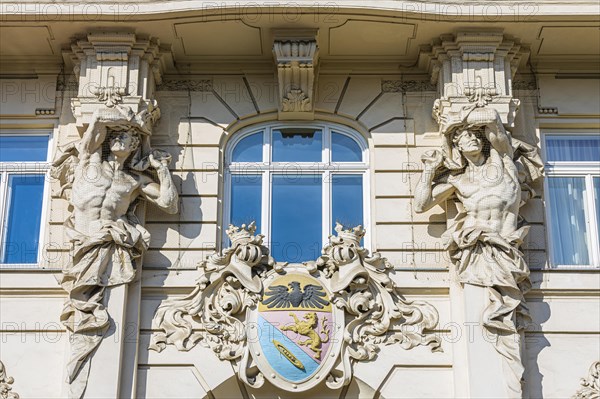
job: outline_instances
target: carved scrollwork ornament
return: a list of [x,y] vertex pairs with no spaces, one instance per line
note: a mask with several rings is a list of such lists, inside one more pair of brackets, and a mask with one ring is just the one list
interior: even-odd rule
[[108,86],[110,87],[97,87],[93,89],[93,93],[97,96],[98,100],[104,103],[107,107],[111,108],[122,102],[122,97],[127,94],[126,89],[122,87]]
[[[342,352],[343,376],[338,382],[327,382],[330,388],[335,389],[350,382],[351,374],[351,360],[358,361],[374,360],[381,345],[399,343],[405,350],[421,345],[429,346],[434,351],[442,351],[439,338],[426,332],[435,328],[438,322],[438,313],[432,305],[422,301],[407,302],[398,293],[395,285],[389,275],[393,266],[377,252],[369,256],[369,251],[359,244],[365,233],[361,225],[347,230],[339,222],[335,228],[336,236],[331,236],[328,244],[323,248],[322,255],[316,262],[316,269],[321,271],[331,280],[332,295],[333,304],[355,318],[344,327]],[[389,331],[393,321],[405,327],[393,333]]]
[[[213,254],[199,265],[201,273],[194,291],[183,299],[170,300],[159,306],[153,321],[153,328],[163,330],[153,335],[149,348],[160,352],[169,344],[174,344],[179,351],[188,351],[198,343],[212,349],[221,360],[235,360],[242,357],[246,340],[244,324],[236,317],[259,301],[262,288],[261,276],[273,267],[274,261],[269,255],[269,251],[263,244],[263,235],[255,235],[256,226],[252,222],[249,226],[230,226],[227,232],[232,244],[220,254]],[[201,332],[193,332],[192,323],[201,326]]]
[[18,393],[12,391],[12,385],[14,382],[14,377],[8,377],[7,374],[6,369],[2,361],[0,361],[0,399],[19,399],[20,397]]
[[[267,380],[281,389],[298,392],[310,389],[324,381],[329,388],[336,389],[348,384],[352,377],[352,362],[375,359],[381,345],[398,343],[406,349],[425,344],[435,351],[440,350],[440,339],[427,332],[437,326],[438,314],[434,307],[424,302],[408,302],[401,297],[390,277],[391,265],[377,253],[372,255],[359,244],[365,232],[361,226],[346,230],[340,225],[336,226],[336,236],[332,236],[317,260],[300,264],[276,264],[263,243],[263,235],[255,235],[256,226],[252,223],[240,227],[230,226],[227,232],[232,246],[200,263],[201,274],[193,292],[185,298],[169,300],[159,306],[153,321],[153,329],[158,330],[151,339],[150,348],[160,352],[169,344],[175,345],[179,351],[188,351],[199,343],[213,350],[219,359],[232,361],[238,371],[238,379],[257,389]],[[393,323],[400,326],[395,333],[390,332]],[[354,317],[346,324],[347,315]]]
[[600,399],[600,360],[592,364],[589,370],[589,374],[587,378],[582,378],[580,382],[581,387],[572,397],[572,399]]

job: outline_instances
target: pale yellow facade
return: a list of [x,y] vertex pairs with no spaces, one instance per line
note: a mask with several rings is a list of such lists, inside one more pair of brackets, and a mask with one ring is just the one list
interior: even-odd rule
[[[421,155],[440,147],[442,139],[431,111],[439,94],[427,56],[430,44],[441,37],[466,30],[497,31],[517,40],[528,53],[521,58],[512,81],[512,97],[521,100],[512,135],[537,147],[543,155],[546,134],[600,134],[600,35],[597,2],[537,2],[521,3],[356,1],[275,3],[190,1],[123,3],[24,2],[2,4],[0,35],[0,134],[47,132],[50,136],[50,163],[63,145],[78,139],[86,126],[73,113],[79,88],[73,44],[92,32],[134,33],[136,37],[157,39],[161,55],[153,66],[162,79],[153,92],[161,112],[150,142],[172,155],[170,169],[181,200],[178,214],[169,215],[148,204],[144,217],[151,240],[133,283],[113,289],[107,307],[118,328],[105,338],[92,361],[86,398],[288,398],[476,398],[474,385],[485,383],[485,371],[474,368],[469,348],[476,330],[465,325],[466,317],[442,237],[457,211],[452,201],[423,213],[414,212],[414,192],[422,171]],[[198,264],[214,251],[223,249],[226,214],[225,156],[228,142],[249,129],[276,124],[329,124],[357,131],[368,145],[366,248],[387,258],[395,270],[392,279],[406,299],[428,301],[440,315],[434,334],[440,336],[443,352],[433,352],[423,345],[406,351],[399,345],[385,345],[373,361],[354,363],[352,383],[334,391],[321,384],[306,393],[285,392],[267,383],[256,390],[236,380],[236,363],[218,359],[211,349],[199,345],[187,352],[169,346],[162,352],[148,350],[156,308],[164,299],[190,294],[199,276]],[[521,249],[530,268],[533,287],[526,297],[533,322],[525,333],[525,398],[567,398],[576,394],[591,365],[600,359],[600,265],[556,268],[550,256],[552,244],[546,224],[549,217],[543,183],[538,183],[535,196],[520,212],[531,228]],[[58,183],[48,178],[44,200],[39,259],[36,265],[0,265],[0,359],[21,398],[67,398],[65,366],[69,355],[69,334],[59,320],[66,294],[57,281],[70,259],[70,244],[63,224],[70,214],[67,201],[58,195]],[[290,116],[282,112],[277,68],[272,49],[277,30],[315,31],[318,54],[312,111]]]

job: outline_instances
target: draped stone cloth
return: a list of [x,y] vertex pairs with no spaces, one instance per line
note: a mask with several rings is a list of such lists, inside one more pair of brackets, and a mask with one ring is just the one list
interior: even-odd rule
[[524,368],[521,361],[519,335],[524,328],[526,322],[530,320],[524,296],[532,288],[529,277],[530,271],[519,248],[530,227],[528,226],[521,227],[506,237],[502,237],[496,232],[475,228],[463,228],[463,220],[467,213],[458,215],[457,221],[443,236],[444,244],[457,268],[457,274],[459,282],[488,288],[489,302],[485,308],[482,318],[483,326],[492,336],[496,337],[495,348],[503,357],[503,366],[509,389],[516,395],[520,395]]
[[72,353],[67,367],[68,381],[71,385],[70,397],[81,397],[84,393],[90,366],[90,357],[99,345],[110,326],[109,316],[104,304],[104,294],[106,287],[113,287],[131,282],[135,276],[135,261],[148,247],[150,234],[140,225],[132,210],[128,214],[128,220],[105,221],[100,229],[90,237],[75,230],[71,219],[64,223],[73,246],[73,264],[64,270],[61,285],[68,294],[61,316],[61,321],[71,333]]

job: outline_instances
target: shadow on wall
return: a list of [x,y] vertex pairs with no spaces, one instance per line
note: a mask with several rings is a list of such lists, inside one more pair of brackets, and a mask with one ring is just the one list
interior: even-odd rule
[[[543,300],[543,296],[537,296],[526,299],[530,305],[530,309],[532,320],[531,324],[526,328],[525,341],[525,347],[526,355],[524,356],[526,389],[530,398],[543,398],[543,381],[544,377],[539,368],[539,356],[544,349],[552,346],[546,338],[542,331],[542,324],[549,320],[551,313],[550,305]],[[534,289],[539,288],[540,281],[532,281]]]
[[[200,183],[196,171],[172,170],[173,183],[180,195],[179,202],[179,212],[174,215],[167,215],[162,213],[154,212],[154,206],[149,203],[147,215],[152,215],[152,219],[148,218],[147,227],[152,236],[149,251],[146,256],[151,257],[151,261],[145,258],[144,264],[151,264],[151,268],[169,269],[196,268],[197,262],[183,258],[188,249],[199,249],[206,247],[209,243],[203,243],[198,240],[202,232],[203,226],[202,200],[198,188]],[[181,164],[180,159],[184,157],[184,147],[176,151],[169,151],[172,157],[171,168],[175,165]],[[193,251],[192,255],[199,255],[197,261],[202,260],[202,251]]]

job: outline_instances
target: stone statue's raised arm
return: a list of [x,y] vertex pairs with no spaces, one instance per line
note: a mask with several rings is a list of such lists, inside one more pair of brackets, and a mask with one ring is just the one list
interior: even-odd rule
[[107,134],[108,129],[106,123],[101,121],[98,113],[96,113],[92,116],[92,120],[80,140],[76,145],[77,150],[80,158],[88,157],[92,154],[100,151]]
[[443,202],[451,196],[455,191],[454,186],[444,180],[435,183],[434,178],[437,170],[442,166],[443,160],[443,156],[441,152],[437,151],[432,151],[423,155],[422,160],[424,164],[424,170],[420,180],[416,188],[414,200],[415,200],[415,212],[422,213]]
[[490,107],[486,107],[482,108],[475,108],[467,116],[466,121],[469,125],[478,126],[484,126],[485,136],[492,146],[501,156],[506,155],[512,158],[513,154],[513,148],[511,143],[511,139],[508,134],[503,125],[498,111]]
[[174,214],[178,212],[178,203],[179,199],[177,190],[172,180],[168,167],[170,160],[170,155],[166,152],[155,149],[148,157],[151,167],[155,169],[158,177],[158,183],[145,176],[141,182],[141,188],[142,196],[147,200],[155,204],[169,214]]
[[87,157],[95,153],[100,153],[104,142],[108,133],[109,128],[122,125],[125,126],[132,124],[125,115],[122,115],[114,109],[107,110],[101,107],[100,109],[96,110],[92,116],[91,121],[84,133],[82,137],[76,145],[77,150],[79,154],[80,159]]

